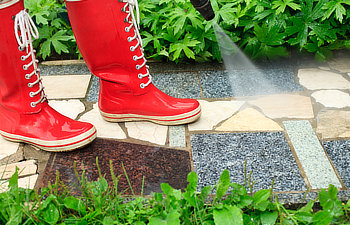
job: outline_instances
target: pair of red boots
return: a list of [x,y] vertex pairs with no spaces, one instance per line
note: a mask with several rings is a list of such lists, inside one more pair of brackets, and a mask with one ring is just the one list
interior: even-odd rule
[[[77,42],[84,59],[92,73],[100,78],[99,107],[102,116],[105,120],[113,122],[134,121],[146,120],[165,125],[174,125],[192,122],[199,118],[201,111],[198,101],[191,99],[179,99],[171,97],[158,90],[152,83],[142,48],[142,41],[138,29],[139,19],[134,10],[138,14],[137,0],[66,0],[67,7],[70,19]],[[39,34],[31,18],[24,9],[23,0],[11,0],[0,3],[0,126],[0,134],[6,139],[17,142],[25,142],[47,151],[69,151],[82,147],[94,140],[96,133],[94,126],[90,124],[72,120],[60,114],[49,106],[43,88],[32,43]]]

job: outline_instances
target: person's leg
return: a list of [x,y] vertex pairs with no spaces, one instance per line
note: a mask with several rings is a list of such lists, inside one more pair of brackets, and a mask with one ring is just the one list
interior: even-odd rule
[[67,9],[77,43],[85,61],[92,73],[100,78],[99,108],[102,116],[105,120],[113,122],[134,121],[145,120],[166,125],[172,125],[188,123],[192,122],[199,118],[201,111],[198,101],[193,99],[180,99],[171,97],[158,90],[152,83],[152,79],[147,67],[142,47],[142,41],[138,29],[138,6],[136,0],[66,0]]
[[90,124],[72,120],[58,113],[48,105],[47,98],[44,92],[40,76],[34,49],[33,48],[33,39],[38,37],[38,31],[28,13],[24,9],[23,0],[12,0],[0,2],[0,108],[0,134],[5,138],[11,141],[28,143],[41,149],[49,151],[70,151],[81,147],[91,142],[96,136],[96,129]]

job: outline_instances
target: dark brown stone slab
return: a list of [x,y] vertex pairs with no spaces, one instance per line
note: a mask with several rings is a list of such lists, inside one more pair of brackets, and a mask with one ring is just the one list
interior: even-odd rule
[[[132,186],[135,194],[140,194],[142,189],[142,182],[144,176],[144,194],[161,191],[160,187],[161,183],[168,183],[173,187],[177,189],[184,189],[187,184],[187,174],[191,171],[190,155],[187,151],[136,144],[107,139],[98,139],[83,149],[71,152],[51,154],[49,161],[45,170],[44,177],[41,183],[42,188],[47,186],[48,182],[54,183],[56,178],[56,170],[59,172],[61,180],[73,189],[73,193],[79,194],[79,190],[76,186],[78,180],[75,174],[73,165],[75,161],[78,173],[81,174],[85,167],[86,178],[91,181],[96,181],[99,176],[96,161],[97,156],[102,175],[106,175],[105,176],[110,185],[112,185],[112,181],[110,173],[110,161],[111,159],[116,176],[121,175],[118,186],[118,190],[123,191],[130,187],[129,186],[122,166],[123,164]],[[130,190],[126,192],[131,194]]]

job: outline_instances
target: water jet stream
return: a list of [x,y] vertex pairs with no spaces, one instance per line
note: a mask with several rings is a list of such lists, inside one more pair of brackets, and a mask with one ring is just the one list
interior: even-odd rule
[[269,74],[264,73],[264,72],[256,67],[252,62],[242,51],[230,38],[225,32],[217,23],[213,22],[213,26],[220,49],[223,61],[226,71],[225,71],[228,75],[229,81],[232,91],[233,97],[247,96],[262,95],[266,94],[279,93],[278,87],[274,85],[270,82],[268,78]]

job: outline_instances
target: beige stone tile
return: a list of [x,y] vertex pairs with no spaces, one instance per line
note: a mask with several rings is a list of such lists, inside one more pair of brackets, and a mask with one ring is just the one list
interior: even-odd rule
[[0,138],[0,159],[2,159],[11,155],[17,152],[17,151],[19,147],[19,143],[13,142],[8,141],[1,137]]
[[265,117],[265,116],[256,110],[252,108],[247,108],[230,118],[222,124],[215,130],[220,131],[279,131],[283,130],[277,123],[270,119]]
[[331,66],[330,67],[341,72],[350,72],[350,58],[335,58],[331,60],[327,63]]
[[329,67],[321,66],[320,65],[319,69],[329,71],[331,70]]
[[3,179],[8,179],[15,173],[16,169],[17,166],[19,169],[18,174],[19,172],[19,177],[27,176],[36,174],[37,170],[37,165],[35,164],[35,160],[27,160],[29,161],[24,161],[22,162],[5,165],[1,166],[0,169],[0,178]]
[[105,121],[101,116],[98,107],[97,103],[95,103],[92,110],[88,112],[81,116],[80,121],[88,122],[93,124],[96,127],[97,131],[97,137],[105,138],[124,139],[126,138],[126,135],[118,123],[113,123]]
[[[24,188],[27,189],[34,189],[38,176],[37,174],[35,175],[29,176],[21,178],[18,179],[18,187]],[[0,181],[0,193],[4,192],[8,190],[8,181]]]
[[148,122],[127,122],[126,121],[125,126],[127,129],[129,137],[141,140],[146,141],[160,145],[165,145],[167,136],[168,126],[159,125],[154,123]]
[[309,90],[330,89],[349,89],[350,87],[350,82],[345,79],[342,75],[334,73],[333,72],[310,68],[311,69],[301,69],[298,71],[299,83]]
[[56,99],[79,98],[85,98],[91,77],[91,75],[66,75],[62,76],[57,75],[53,76],[42,76],[43,80],[43,84],[45,88],[45,91],[49,99]]
[[322,139],[346,138],[350,138],[350,112],[348,111],[334,110],[324,110],[319,113],[317,117],[317,127],[316,132],[321,135]]
[[322,91],[317,91],[315,92],[311,95],[316,101],[320,103],[326,107],[342,108],[346,107],[350,107],[350,95],[344,92],[336,90],[320,90]]
[[280,118],[305,118],[305,119],[314,117],[312,105],[310,97],[300,96],[301,95],[284,94],[279,95],[272,95],[259,98],[255,100],[249,101],[249,103],[256,106],[260,108],[266,116],[273,119]]
[[195,122],[188,125],[189,131],[208,130],[212,130],[216,125],[232,116],[232,115],[238,111],[245,102],[243,101],[220,101],[210,102],[202,100],[199,100],[202,109],[202,113],[200,118]]
[[73,99],[69,100],[53,100],[49,101],[49,105],[57,111],[62,114],[72,119],[76,119],[79,114],[85,111],[85,107],[83,103],[79,100]]

